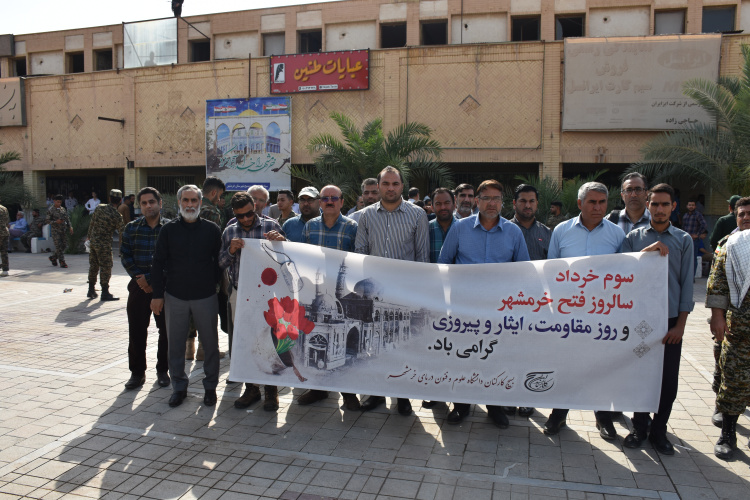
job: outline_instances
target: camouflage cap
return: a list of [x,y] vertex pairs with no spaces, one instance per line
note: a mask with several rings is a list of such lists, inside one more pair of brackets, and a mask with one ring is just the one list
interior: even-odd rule
[[109,195],[113,197],[122,198],[122,191],[118,189],[111,189],[109,193]]
[[303,196],[307,196],[314,199],[319,198],[319,192],[315,187],[311,186],[306,186],[308,187],[305,187],[300,191],[298,195],[298,199],[299,199]]

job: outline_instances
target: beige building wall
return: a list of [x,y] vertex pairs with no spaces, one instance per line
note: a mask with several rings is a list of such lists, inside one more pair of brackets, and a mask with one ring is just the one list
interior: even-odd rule
[[[285,33],[285,53],[296,53],[299,30],[320,29],[324,50],[344,38],[357,38],[372,43],[373,32],[379,47],[381,24],[405,22],[408,48],[371,50],[369,91],[297,94],[292,95],[292,163],[312,163],[306,145],[311,137],[323,132],[338,133],[329,113],[337,111],[350,115],[358,125],[382,116],[386,131],[410,120],[428,123],[445,149],[446,162],[496,165],[525,163],[538,164],[540,175],[561,179],[563,163],[590,165],[592,170],[639,160],[639,148],[655,134],[647,132],[561,132],[561,108],[564,60],[562,41],[554,41],[556,15],[585,14],[586,21],[605,18],[596,12],[623,13],[642,29],[648,11],[649,34],[653,32],[653,14],[660,9],[686,8],[686,27],[689,32],[699,31],[703,3],[695,0],[498,0],[447,0],[402,2],[351,0],[347,2],[256,10],[187,18],[192,24],[211,38],[211,62],[188,63],[189,42],[203,37],[185,23],[179,23],[178,65],[93,72],[94,49],[112,47],[115,61],[121,61],[122,25],[16,36],[16,55],[26,57],[29,71],[35,58],[48,53],[65,62],[65,53],[84,50],[85,72],[26,79],[27,126],[0,128],[2,147],[20,152],[23,160],[8,165],[9,170],[23,171],[27,183],[43,196],[42,178],[59,172],[114,169],[122,172],[128,193],[145,183],[146,176],[163,171],[204,165],[205,101],[209,99],[269,96],[269,59],[261,57],[264,33]],[[497,43],[499,34],[510,40],[514,16],[539,16],[542,41],[517,43]],[[721,75],[740,73],[740,44],[750,42],[749,35],[732,35],[723,37]],[[445,19],[449,45],[419,47],[421,21]],[[720,3],[737,6],[736,25],[745,24],[747,2]],[[3,76],[14,66],[10,58],[1,58]],[[99,116],[124,122],[101,121]]]

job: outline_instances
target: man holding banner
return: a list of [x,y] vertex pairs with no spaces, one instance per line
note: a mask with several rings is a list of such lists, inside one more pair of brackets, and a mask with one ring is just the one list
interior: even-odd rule
[[[651,189],[648,209],[650,222],[648,227],[637,228],[628,233],[622,247],[623,252],[651,251],[658,250],[662,256],[668,256],[668,331],[662,342],[665,346],[660,401],[658,411],[654,416],[648,439],[659,453],[666,455],[674,455],[674,448],[667,438],[667,422],[671,413],[673,403],[677,396],[682,340],[687,319],[694,306],[693,295],[693,262],[692,239],[687,233],[672,226],[669,220],[671,212],[676,204],[672,187],[666,184],[658,184]],[[647,435],[649,413],[635,412],[633,419],[633,431],[625,438],[623,445],[628,448],[639,448]]]
[[[523,234],[518,227],[500,216],[503,187],[497,180],[487,180],[478,185],[477,194],[479,213],[456,221],[446,237],[437,263],[446,264],[472,264],[514,262],[530,260]],[[470,403],[454,403],[454,407],[446,419],[449,424],[458,424],[469,414]],[[487,405],[488,415],[497,427],[504,429],[508,427],[509,421],[501,406]]]
[[[314,217],[304,225],[301,242],[333,249],[350,252],[354,251],[357,231],[357,223],[340,213],[343,206],[343,198],[341,189],[333,185],[328,185],[321,190],[320,197],[323,212],[322,216]],[[311,389],[302,394],[298,399],[299,405],[308,405],[328,397],[328,391]],[[360,403],[356,395],[351,393],[342,393],[345,408],[353,411],[361,409]]]
[[[377,179],[381,200],[361,210],[355,245],[355,252],[363,254],[401,260],[421,262],[429,262],[429,245],[427,216],[424,210],[402,199],[403,186],[403,177],[398,169],[388,166],[379,173]],[[362,411],[373,410],[386,401],[384,396],[371,396],[361,404]],[[398,411],[402,415],[410,415],[413,411],[408,398],[397,398]]]
[[[244,238],[266,239],[280,241],[286,240],[279,224],[275,220],[259,216],[255,211],[253,198],[249,194],[240,192],[233,196],[230,203],[237,222],[228,225],[222,236],[222,246],[219,256],[219,266],[223,269],[229,269],[229,276],[231,284],[231,293],[229,301],[230,315],[229,336],[231,349],[237,306],[237,291],[239,280],[241,251],[244,246]],[[246,383],[244,393],[234,403],[236,408],[243,409],[260,400],[261,396],[260,391],[256,385],[251,383]],[[279,406],[278,397],[278,387],[266,385],[264,389],[265,394],[264,411],[277,411]]]
[[[579,216],[559,224],[553,231],[548,254],[548,259],[611,254],[620,252],[625,235],[620,227],[604,218],[607,209],[608,189],[604,184],[597,182],[584,183],[579,189],[577,205],[581,212]],[[602,437],[607,440],[616,440],[617,436],[610,411],[597,411],[596,415],[598,428]],[[565,424],[569,409],[554,409],[544,426],[544,433],[548,435],[556,435]]]

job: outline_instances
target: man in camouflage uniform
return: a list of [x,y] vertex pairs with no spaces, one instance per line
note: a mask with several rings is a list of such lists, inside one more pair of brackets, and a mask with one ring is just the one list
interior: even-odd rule
[[548,217],[546,224],[550,229],[554,229],[557,225],[568,219],[562,213],[562,201],[553,201],[550,206],[550,214]]
[[64,268],[68,267],[65,261],[64,254],[67,244],[66,228],[73,235],[73,228],[68,214],[66,210],[62,205],[63,201],[63,196],[60,194],[53,196],[53,206],[49,208],[44,222],[51,225],[51,236],[55,247],[55,251],[49,258],[53,266],[57,266],[58,259],[60,263],[60,267]]
[[112,253],[112,242],[115,231],[122,232],[124,225],[122,215],[118,212],[117,208],[122,198],[122,191],[113,188],[109,193],[110,203],[97,206],[92,216],[88,231],[88,237],[90,242],[89,265],[89,287],[87,296],[92,299],[97,297],[95,286],[97,279],[97,274],[100,274],[102,292],[100,301],[109,301],[120,300],[109,292],[109,283],[113,264]]
[[[719,253],[731,235],[738,231],[750,229],[750,198],[743,198],[747,201],[747,205],[741,207],[736,204],[739,199],[735,201],[735,206],[732,214],[735,218],[736,229],[732,232],[722,237],[717,243],[711,269],[709,276],[709,282],[711,281],[715,271]],[[718,394],[721,383],[721,373],[720,358],[722,346],[722,340],[715,338],[714,349],[715,366],[714,375],[712,386],[713,391]],[[712,419],[712,423],[716,426],[722,428],[722,414],[716,406]]]
[[[221,211],[218,207],[218,202],[225,190],[225,185],[223,181],[217,177],[213,176],[208,176],[205,180],[202,187],[203,199],[199,216],[214,223],[220,228],[222,227],[222,215]],[[189,333],[186,345],[186,359],[191,360],[202,361],[206,358],[203,347],[199,338],[198,348],[196,353],[195,346],[195,339],[198,335],[191,316],[189,329]],[[226,323],[226,298],[223,302],[224,316],[222,319],[222,324]],[[222,315],[222,300],[220,292],[219,301],[219,306],[220,318]],[[220,359],[225,358],[225,352],[219,352]]]
[[32,209],[33,220],[29,224],[27,232],[20,237],[21,242],[26,249],[26,253],[31,253],[31,238],[38,238],[42,236],[42,229],[45,223],[44,219],[40,214],[39,209]]
[[0,258],[2,267],[2,271],[0,271],[0,276],[4,277],[8,276],[9,266],[8,252],[9,232],[8,226],[9,222],[9,214],[7,208],[0,204]]
[[[719,458],[727,460],[731,458],[736,447],[736,425],[738,418],[750,403],[750,296],[745,289],[749,278],[743,274],[750,251],[750,232],[742,231],[730,236],[717,255],[707,287],[706,307],[712,308],[711,331],[715,338],[722,341],[720,358],[721,382],[717,396],[716,405],[722,414],[722,433],[714,448],[714,454]],[[737,201],[738,227],[742,228],[750,217],[750,196]]]

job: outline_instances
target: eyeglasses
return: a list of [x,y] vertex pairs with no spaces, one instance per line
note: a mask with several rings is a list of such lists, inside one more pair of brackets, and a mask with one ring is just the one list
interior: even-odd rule
[[641,194],[646,191],[644,188],[640,187],[634,187],[636,188],[631,188],[623,189],[622,192],[629,195],[636,194]]
[[478,199],[483,202],[486,202],[491,201],[501,203],[502,201],[502,196],[492,196],[494,197],[486,196],[479,196]]
[[255,203],[266,204],[268,200],[266,199],[259,198],[255,197],[252,197],[254,202]]
[[326,202],[326,203],[330,201],[331,202],[338,202],[341,198],[337,196],[328,196],[324,197],[320,197],[321,201]]
[[236,213],[235,211],[234,215],[238,220],[248,218],[250,218],[254,216],[254,210],[253,212],[252,210],[244,213]]

